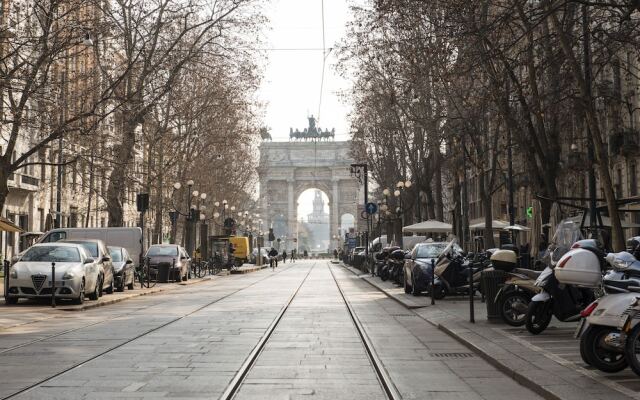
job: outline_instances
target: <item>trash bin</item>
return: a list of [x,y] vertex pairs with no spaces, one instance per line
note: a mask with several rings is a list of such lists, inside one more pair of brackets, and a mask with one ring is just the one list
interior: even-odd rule
[[499,290],[506,280],[506,273],[499,270],[491,270],[482,271],[481,276],[481,286],[485,299],[487,314],[487,318],[489,321],[501,319],[501,313],[498,304],[494,301]]
[[167,283],[169,279],[169,274],[171,266],[171,264],[167,262],[161,262],[158,264],[157,271],[157,282],[162,283]]

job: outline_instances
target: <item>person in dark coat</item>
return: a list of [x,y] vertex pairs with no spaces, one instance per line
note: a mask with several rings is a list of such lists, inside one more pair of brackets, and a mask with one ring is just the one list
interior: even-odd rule
[[277,267],[278,261],[278,251],[273,248],[269,251],[269,253],[268,254],[270,258],[270,267],[273,268]]
[[283,264],[286,263],[287,254],[285,249],[284,251],[283,249],[282,256],[283,260]]

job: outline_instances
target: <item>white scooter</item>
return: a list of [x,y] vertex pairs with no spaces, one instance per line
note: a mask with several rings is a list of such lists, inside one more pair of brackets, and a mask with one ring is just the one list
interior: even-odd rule
[[612,269],[604,276],[603,287],[608,294],[596,300],[583,310],[581,314],[583,318],[576,330],[575,337],[580,339],[580,353],[584,362],[602,371],[611,373],[621,371],[627,367],[628,361],[624,354],[626,340],[623,328],[628,332],[635,327],[637,320],[628,318],[632,309],[640,294],[633,291],[640,290],[640,278],[636,276],[640,270],[640,262],[627,252],[608,253],[605,260]]

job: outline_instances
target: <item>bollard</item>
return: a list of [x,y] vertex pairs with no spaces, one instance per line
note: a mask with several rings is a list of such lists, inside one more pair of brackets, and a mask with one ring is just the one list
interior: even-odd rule
[[475,316],[474,301],[473,270],[473,266],[475,263],[475,255],[474,257],[474,261],[468,263],[468,268],[469,290],[469,305],[470,309],[469,311],[470,315],[469,320],[471,323],[475,323]]
[[56,307],[55,294],[55,262],[52,262],[51,265],[52,274],[51,283],[51,305],[54,309]]
[[430,293],[431,295],[431,305],[435,305],[435,261],[433,258],[431,261],[432,268],[431,287]]
[[4,289],[5,299],[7,295],[9,288],[9,281],[10,265],[9,261],[5,260],[4,260],[3,264],[4,274]]

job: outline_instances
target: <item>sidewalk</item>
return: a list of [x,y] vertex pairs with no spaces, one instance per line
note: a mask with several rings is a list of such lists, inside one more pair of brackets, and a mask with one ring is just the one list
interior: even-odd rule
[[540,335],[530,335],[524,327],[520,328],[511,327],[505,324],[488,322],[486,318],[486,306],[477,295],[474,310],[476,323],[469,323],[470,307],[468,297],[454,296],[439,300],[432,307],[430,297],[425,295],[417,297],[405,294],[403,288],[371,276],[351,267],[345,267],[373,286],[468,347],[516,381],[548,399],[557,399],[584,400],[586,395],[590,399],[640,399],[640,379],[629,369],[616,374],[606,374],[585,365],[580,358],[578,341],[572,337],[577,323],[562,323],[554,319],[550,327]]

